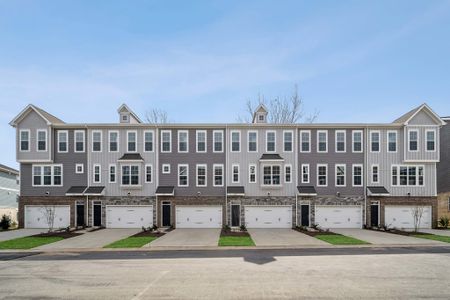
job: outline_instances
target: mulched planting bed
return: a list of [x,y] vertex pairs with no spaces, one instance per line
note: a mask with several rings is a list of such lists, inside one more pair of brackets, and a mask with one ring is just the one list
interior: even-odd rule
[[312,237],[315,237],[319,235],[337,235],[336,233],[328,231],[311,231],[305,230],[301,228],[295,228],[293,229],[299,232],[303,233]]
[[405,231],[396,229],[384,230],[380,230],[369,228],[367,229],[379,232],[383,232],[388,233],[401,235],[408,236],[425,235],[432,235],[434,234],[419,232],[409,231]]
[[250,236],[248,232],[246,231],[233,231],[225,229],[222,229],[221,234],[221,236],[230,236],[241,237],[245,237]]
[[63,232],[58,232],[42,233],[35,235],[31,236],[34,237],[59,237],[65,239],[75,237],[83,234],[84,233],[72,232],[61,231]]
[[147,231],[143,231],[131,236],[134,237],[160,237],[164,235],[166,234],[163,232],[155,232]]

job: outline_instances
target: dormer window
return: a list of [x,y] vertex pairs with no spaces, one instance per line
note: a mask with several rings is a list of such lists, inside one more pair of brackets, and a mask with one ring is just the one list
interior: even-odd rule
[[128,116],[127,115],[123,115],[122,117],[122,121],[127,121],[128,120]]
[[264,121],[264,115],[259,115],[259,121]]

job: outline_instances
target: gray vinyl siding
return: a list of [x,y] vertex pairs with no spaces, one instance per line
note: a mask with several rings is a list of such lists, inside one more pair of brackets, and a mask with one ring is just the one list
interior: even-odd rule
[[[346,129],[341,129],[328,129],[328,152],[325,153],[317,152],[317,129],[311,129],[311,152],[307,153],[298,151],[298,181],[299,185],[308,186],[315,186],[318,195],[335,195],[338,191],[342,196],[351,195],[364,195],[364,190],[363,186],[359,187],[353,187],[353,164],[364,164],[364,153],[352,153],[352,131],[355,130],[362,131],[363,137],[363,151],[365,146],[365,133],[362,128]],[[335,183],[335,164],[346,164],[346,187],[336,186]],[[341,152],[336,153],[335,144],[335,134],[336,130],[345,130],[346,134],[346,152],[341,153]],[[327,187],[322,187],[317,185],[317,164],[328,164],[328,170]],[[301,183],[301,164],[310,164],[310,183]],[[299,147],[300,150],[300,133],[298,133]],[[321,129],[318,131],[325,130],[326,129]]]
[[[291,127],[284,129],[274,128],[269,126],[265,127],[259,126],[253,126],[249,124],[248,128],[244,129],[242,127],[236,128],[230,127],[227,134],[227,141],[228,147],[225,149],[228,151],[227,174],[228,186],[244,186],[246,196],[267,196],[269,192],[271,196],[292,196],[296,195],[296,184],[297,180],[295,171],[296,165],[297,137],[297,130]],[[262,186],[263,180],[263,164],[281,164],[281,187],[272,187]],[[271,153],[279,154],[284,160],[283,162],[261,162],[260,159],[263,154],[268,153],[266,150],[266,131],[276,131],[276,151]],[[240,152],[231,152],[230,146],[231,144],[231,132],[236,130],[241,132],[241,139]],[[284,152],[283,137],[283,131],[293,131],[293,152]],[[257,152],[248,152],[248,131],[255,131],[258,133],[257,148]],[[233,164],[238,164],[240,169],[240,183],[232,183],[232,168]],[[249,183],[249,167],[250,163],[256,165],[257,175],[257,183]],[[285,183],[285,172],[284,165],[291,164],[291,183]]]
[[[431,126],[405,126],[404,133],[405,134],[404,138],[405,146],[406,144],[405,151],[405,161],[439,161],[439,127],[435,125]],[[408,151],[408,130],[418,130],[418,150],[420,151],[414,152]],[[426,130],[435,130],[435,140],[436,142],[435,147],[436,151],[430,152],[426,151]]]
[[[176,129],[170,128],[161,128],[158,134],[161,141],[161,130],[171,130],[172,149],[170,153],[161,153],[161,145],[158,145],[159,157],[159,185],[164,186],[175,186],[175,196],[189,196],[198,195],[199,191],[201,196],[225,196],[226,172],[226,167],[225,163],[226,153],[226,135],[225,128],[219,128],[207,129],[199,127],[195,129],[188,129],[180,128]],[[196,187],[196,164],[207,164],[207,187]],[[189,164],[189,174],[188,178],[189,182],[189,187],[178,187],[178,164]],[[206,130],[207,152],[201,153],[196,153],[196,130]],[[223,164],[223,187],[214,187],[213,164]],[[188,131],[188,153],[178,152],[178,131]],[[223,131],[223,152],[213,152],[213,131]],[[170,174],[162,174],[162,164],[170,164]]]
[[[16,131],[16,153],[17,161],[27,161],[31,160],[36,161],[51,160],[51,151],[50,151],[52,142],[49,125],[47,125],[46,121],[34,111],[32,111],[26,115],[17,126]],[[47,130],[47,151],[37,151],[37,129],[43,129]],[[29,151],[25,152],[20,152],[20,130],[30,130],[30,136]]]
[[442,127],[440,131],[440,161],[437,166],[437,185],[438,193],[449,192],[450,190],[450,125],[447,119],[447,124]]
[[17,196],[19,193],[19,185],[17,181],[18,176],[14,174],[10,174],[5,172],[0,172],[0,208],[5,207],[17,207]]
[[[157,132],[155,127],[149,126],[145,128],[131,126],[126,128],[120,127],[111,127],[107,129],[103,129],[89,128],[87,136],[87,143],[86,148],[89,153],[89,160],[87,168],[88,172],[88,182],[90,186],[105,186],[105,196],[127,196],[129,191],[131,196],[151,196],[155,193],[157,181],[156,149],[157,145]],[[140,187],[125,187],[121,186],[121,165],[129,163],[117,161],[126,153],[131,153],[127,151],[127,131],[137,131],[137,151],[132,153],[139,153],[145,162],[131,162],[128,164],[138,164],[140,167]],[[108,131],[119,131],[119,152],[109,152],[109,138]],[[144,141],[143,132],[147,130],[153,131],[154,139],[153,152],[144,152]],[[92,132],[98,130],[102,132],[102,139],[101,152],[92,152]],[[93,183],[93,168],[94,164],[100,164],[101,168],[101,183]],[[152,183],[145,183],[145,167],[146,163],[152,165]],[[109,183],[109,168],[110,164],[116,164],[116,183]]]

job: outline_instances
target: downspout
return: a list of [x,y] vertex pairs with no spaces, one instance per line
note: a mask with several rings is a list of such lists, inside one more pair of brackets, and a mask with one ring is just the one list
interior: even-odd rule
[[228,154],[229,156],[228,149],[228,126],[226,123],[225,128],[225,138],[223,139],[224,143],[223,147],[225,152],[225,164],[223,174],[224,172],[223,177],[225,189],[225,225],[229,225],[231,228],[231,219],[229,224],[228,222],[228,217],[227,219],[228,213],[227,215],[228,203],[227,185],[228,181],[228,171],[227,173],[228,167]]
[[87,216],[87,220],[86,224],[88,228],[89,226],[89,197],[90,196],[86,195],[86,210]]
[[158,227],[158,207],[159,209],[158,202],[158,197],[156,194],[156,189],[159,185],[159,139],[158,141],[159,135],[159,130],[157,124],[155,127],[155,143],[154,147],[155,155],[155,173],[156,171],[155,181],[156,185],[155,186],[155,219],[153,223],[157,225]]
[[[368,156],[369,142],[369,130],[367,125],[366,124],[365,133],[365,143],[364,160],[364,164],[363,166],[365,175],[363,179],[364,206],[363,215],[363,222],[362,226],[364,227],[367,223],[367,208],[368,210],[367,203],[367,183],[369,176]],[[380,139],[381,141],[381,137],[380,135]],[[380,146],[381,148],[381,144],[380,142]]]
[[294,161],[295,167],[295,183],[294,187],[295,195],[295,226],[298,226],[298,195],[297,186],[299,182],[298,181],[298,157],[299,153],[297,148],[298,146],[298,141],[297,141],[299,133],[298,130],[297,126],[295,132],[295,139],[294,137],[295,143],[294,151],[295,155]]

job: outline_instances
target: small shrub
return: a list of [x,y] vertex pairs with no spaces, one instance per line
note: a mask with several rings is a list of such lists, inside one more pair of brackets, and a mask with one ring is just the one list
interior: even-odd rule
[[229,225],[223,225],[223,228],[222,229],[226,231],[230,231],[231,229]]
[[245,225],[241,225],[240,227],[241,231],[247,231],[246,226]]
[[158,229],[158,227],[155,223],[152,227],[153,232],[154,231],[157,231]]
[[450,224],[450,220],[449,218],[445,216],[446,217],[441,217],[438,222],[440,226],[444,228],[448,228],[449,224]]
[[4,214],[1,218],[0,223],[0,227],[4,230],[6,230],[10,228],[11,226],[11,221],[10,217]]

